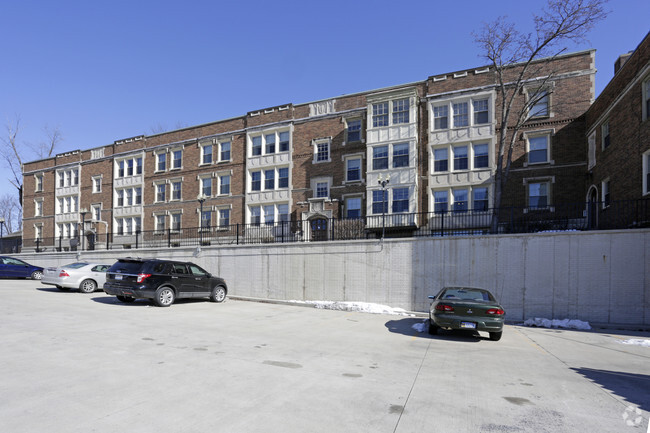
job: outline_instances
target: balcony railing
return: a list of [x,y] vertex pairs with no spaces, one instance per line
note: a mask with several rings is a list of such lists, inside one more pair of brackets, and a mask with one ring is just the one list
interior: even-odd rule
[[[329,219],[320,217],[305,221],[291,221],[250,224],[237,224],[214,227],[196,227],[133,232],[128,234],[88,235],[83,239],[79,237],[30,239],[23,240],[23,249],[28,248],[37,251],[73,251],[97,249],[162,248],[226,245],[239,245],[369,239],[380,238],[384,232],[386,237],[417,237],[527,233],[547,231],[602,230],[650,227],[650,199],[626,201],[556,204],[545,207],[507,207],[477,211],[470,210],[438,212],[373,215],[355,219]],[[498,218],[497,230],[493,232],[491,228],[494,215]]]

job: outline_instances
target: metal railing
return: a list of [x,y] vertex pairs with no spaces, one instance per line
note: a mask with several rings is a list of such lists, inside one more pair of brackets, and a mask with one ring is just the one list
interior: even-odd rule
[[[440,212],[409,213],[373,215],[355,219],[331,219],[320,217],[305,221],[287,221],[268,223],[226,225],[214,227],[196,227],[145,231],[137,230],[129,234],[86,235],[82,240],[79,236],[23,240],[23,249],[30,248],[38,252],[47,251],[72,251],[102,249],[165,248],[223,245],[239,245],[369,239],[381,237],[384,231],[387,237],[417,237],[527,233],[550,231],[627,229],[650,226],[650,198],[644,200],[556,204],[544,207],[506,207],[483,210],[452,210]],[[497,231],[491,230],[494,215],[498,218]]]

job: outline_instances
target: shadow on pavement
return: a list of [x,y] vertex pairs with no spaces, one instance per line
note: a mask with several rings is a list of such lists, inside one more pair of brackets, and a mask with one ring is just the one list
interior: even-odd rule
[[[125,306],[129,307],[133,306],[138,307],[155,307],[153,301],[146,299],[136,299],[135,301],[126,303],[120,301],[114,296],[110,296],[99,296],[91,298],[92,301],[102,304],[109,305]],[[177,299],[170,307],[171,309],[175,305],[210,302],[208,299],[199,298],[197,299],[186,298],[184,299]],[[164,306],[159,308],[165,308]]]
[[584,368],[570,368],[574,371],[602,387],[623,398],[628,402],[637,406],[644,411],[650,411],[650,376],[641,374]]
[[[475,343],[484,340],[489,340],[489,338],[481,336],[477,331],[457,330],[439,330],[437,335],[430,335],[428,332],[428,321],[420,318],[405,318],[397,320],[391,320],[385,323],[385,325],[389,332],[410,336],[428,339],[437,339],[449,341],[470,342]],[[422,326],[423,332],[420,332],[412,327],[415,325]]]

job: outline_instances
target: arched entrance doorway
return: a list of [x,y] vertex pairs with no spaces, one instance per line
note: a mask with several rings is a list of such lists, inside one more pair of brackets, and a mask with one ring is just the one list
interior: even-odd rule
[[587,229],[592,230],[598,228],[598,191],[596,187],[592,185],[589,189],[587,195],[587,207],[586,211],[587,217]]

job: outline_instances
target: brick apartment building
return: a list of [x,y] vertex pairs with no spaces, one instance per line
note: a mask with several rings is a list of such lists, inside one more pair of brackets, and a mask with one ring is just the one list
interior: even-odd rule
[[[432,76],[423,81],[302,104],[286,104],[248,112],[243,116],[154,135],[141,135],[90,149],[67,152],[24,164],[23,211],[24,249],[34,248],[36,238],[43,248],[68,248],[87,238],[91,244],[109,241],[115,246],[131,246],[138,231],[161,233],[199,227],[219,230],[238,225],[270,227],[286,221],[296,222],[290,232],[299,232],[302,240],[317,239],[329,230],[329,219],[364,218],[365,230],[418,230],[432,223],[429,213],[451,210],[481,212],[491,208],[500,100],[495,89],[495,73],[489,66]],[[564,201],[585,201],[584,174],[587,170],[584,114],[594,100],[594,50],[562,55],[544,66],[555,70],[552,80],[544,83],[545,97],[534,107],[517,141],[510,180],[504,192],[503,205],[545,206]],[[534,78],[518,98],[520,106],[539,85]],[[630,69],[634,55],[622,70]]]

